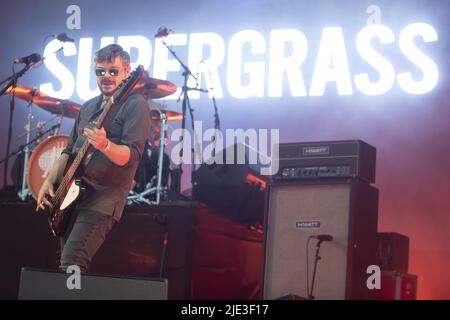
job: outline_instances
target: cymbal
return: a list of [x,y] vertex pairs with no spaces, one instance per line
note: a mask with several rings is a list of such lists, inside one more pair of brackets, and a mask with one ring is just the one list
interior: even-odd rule
[[[14,91],[14,95],[19,98],[28,102],[30,102],[36,97],[47,97],[49,96],[45,94],[34,88],[31,88],[23,86],[17,85]],[[10,93],[11,93],[12,89],[12,87],[11,87],[5,92]]]
[[81,106],[75,103],[68,100],[63,100],[50,97],[38,97],[33,100],[33,103],[45,110],[55,114],[61,115],[65,117],[72,118],[76,118],[80,110]]
[[138,82],[134,87],[133,91],[137,92],[143,95],[148,99],[157,99],[165,97],[172,94],[177,90],[177,86],[170,81],[153,78],[149,77],[148,73],[149,72],[145,71],[141,78]]
[[[183,118],[182,114],[177,112],[166,110],[161,110],[166,116],[166,121],[179,121],[183,119]],[[151,120],[158,121],[160,121],[160,118],[159,111],[155,110],[151,110],[152,115],[151,116]]]
[[[75,103],[68,100],[57,99],[47,95],[36,89],[17,85],[14,91],[14,95],[19,98],[25,101],[30,102],[49,112],[71,118],[76,118],[80,110],[81,106]],[[8,89],[7,93],[11,93],[12,89]]]

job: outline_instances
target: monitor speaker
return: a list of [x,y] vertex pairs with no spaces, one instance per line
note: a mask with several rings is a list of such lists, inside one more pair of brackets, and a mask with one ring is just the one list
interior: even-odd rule
[[77,283],[72,281],[75,274],[62,272],[27,268],[22,268],[20,277],[19,300],[163,300],[167,299],[167,279],[127,277],[121,277],[92,274],[80,274],[79,287],[74,287],[69,284]]
[[304,181],[289,182],[275,182],[269,187],[266,200],[263,278],[263,299],[275,299],[291,294],[303,297],[311,297],[312,280],[318,240],[312,236],[323,235],[330,235],[333,240],[321,242],[312,295],[316,299],[370,299],[374,295],[367,287],[367,279],[371,276],[367,272],[368,266],[375,264],[376,258],[378,202],[378,190],[367,183],[356,179],[308,182]]
[[251,161],[251,153],[254,152],[255,161],[260,157],[255,151],[242,143],[238,143],[230,146],[216,155],[215,159],[220,159],[217,163],[203,164],[192,174],[193,186],[193,195],[194,199],[205,204],[212,210],[238,223],[249,226],[262,223],[264,212],[264,194],[260,184],[249,182],[249,176],[255,176],[262,181],[259,175],[260,165]]
[[377,258],[377,263],[382,270],[391,271],[396,271],[404,274],[408,274],[409,252],[409,238],[406,236],[398,233],[392,232],[379,232],[378,235]]

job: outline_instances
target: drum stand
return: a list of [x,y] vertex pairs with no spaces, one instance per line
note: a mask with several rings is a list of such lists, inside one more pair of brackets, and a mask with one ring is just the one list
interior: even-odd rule
[[25,127],[26,135],[26,143],[24,149],[24,163],[23,168],[22,187],[18,194],[19,198],[23,201],[25,201],[31,194],[30,190],[27,187],[28,165],[30,150],[29,146],[31,137],[31,125],[33,120],[33,116],[31,110],[33,102],[33,98],[28,104],[28,110],[27,123]]
[[[167,128],[167,117],[164,111],[159,111],[160,115],[161,124],[160,141],[159,152],[157,178],[157,183],[156,187],[148,188],[149,185],[153,185],[154,181],[154,176],[146,186],[147,189],[142,192],[138,194],[134,194],[128,197],[128,204],[131,204],[131,202],[142,202],[150,205],[154,204],[158,205],[160,204],[161,194],[163,190],[162,183],[163,161],[164,152],[166,140],[165,135],[165,131]],[[147,195],[147,194],[151,194],[156,193],[156,201],[151,201],[143,197]]]
[[58,120],[57,119],[57,124],[58,125],[54,126],[54,128],[52,135],[54,136],[56,136],[60,133],[59,132],[63,118],[64,118],[64,115],[62,114],[60,114],[56,116]]
[[[27,185],[28,169],[28,162],[30,155],[30,145],[37,139],[31,140],[31,131],[32,133],[31,125],[34,118],[32,114],[31,109],[33,102],[33,100],[28,103],[28,110],[27,123],[25,127],[26,138],[26,142],[23,149],[24,155],[23,173],[22,182],[22,186],[21,191],[18,192],[18,195],[21,200],[24,201],[30,196],[32,195],[30,190]],[[57,124],[50,129],[54,133],[52,133],[55,137],[58,133],[63,118],[62,114],[58,116],[58,120]],[[44,133],[39,135],[39,139],[43,135],[50,131],[48,130]]]
[[167,118],[165,112],[160,112],[161,127],[160,138],[160,147],[158,163],[157,189],[156,198],[156,204],[160,204],[161,188],[162,177],[163,165],[163,158],[165,146],[165,134],[167,127],[167,123],[166,125]]

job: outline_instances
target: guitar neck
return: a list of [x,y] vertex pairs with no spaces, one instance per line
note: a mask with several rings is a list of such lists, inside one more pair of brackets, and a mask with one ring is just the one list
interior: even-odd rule
[[59,199],[60,199],[62,195],[64,195],[70,182],[72,181],[75,174],[85,155],[90,144],[89,143],[87,139],[83,144],[76,157],[65,174],[63,179],[59,185],[55,193],[56,197],[54,198]]
[[[89,141],[86,139],[77,154],[77,155],[66,172],[63,179],[60,184],[56,192],[56,195],[63,195],[65,192],[69,184],[73,179],[74,176],[85,156],[90,145]],[[111,97],[106,103],[104,107],[103,105],[103,110],[99,117],[94,121],[93,128],[99,129],[101,126],[113,103],[113,99]]]

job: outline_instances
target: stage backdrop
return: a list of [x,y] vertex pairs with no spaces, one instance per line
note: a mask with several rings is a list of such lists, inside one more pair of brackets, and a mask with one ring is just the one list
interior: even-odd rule
[[[369,1],[290,1],[286,0],[216,1],[197,0],[187,1],[29,1],[17,0],[3,3],[0,15],[0,78],[5,79],[11,74],[13,60],[36,52],[45,57],[44,63],[31,69],[18,81],[19,85],[34,87],[51,96],[69,100],[80,104],[98,93],[92,69],[92,53],[107,43],[118,42],[130,51],[133,65],[142,64],[154,78],[166,78],[180,87],[184,84],[180,66],[155,35],[159,27],[165,26],[172,32],[166,41],[199,80],[199,85],[214,92],[222,130],[229,129],[279,129],[279,140],[284,142],[361,139],[377,148],[377,165],[376,186],[380,189],[379,231],[394,231],[410,236],[410,272],[419,276],[419,299],[450,299],[450,286],[447,273],[450,268],[450,244],[448,230],[450,223],[450,149],[448,141],[450,136],[449,81],[449,32],[448,15],[450,4],[447,0]],[[210,94],[192,92],[191,102],[196,120],[202,121],[203,131],[214,126],[214,109]],[[13,119],[11,152],[22,144],[27,110],[25,102],[17,99]],[[0,97],[0,159],[5,156],[9,111],[9,96]],[[50,113],[33,106],[34,128],[38,122],[50,120],[46,127],[56,124]],[[182,111],[177,93],[158,102],[165,104],[169,110]],[[68,135],[74,119],[65,118],[60,133]],[[64,33],[75,42],[66,42],[60,52],[61,43],[54,37]],[[190,187],[187,169],[183,178],[183,189]],[[170,130],[181,127],[179,122],[172,122]],[[18,72],[23,65],[17,64],[14,69]]]

